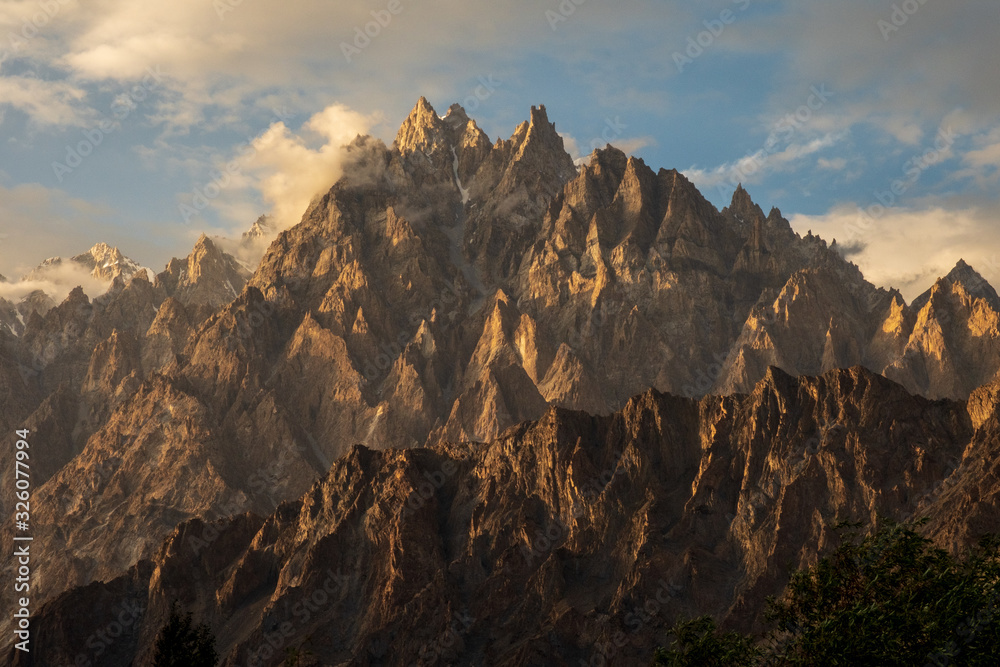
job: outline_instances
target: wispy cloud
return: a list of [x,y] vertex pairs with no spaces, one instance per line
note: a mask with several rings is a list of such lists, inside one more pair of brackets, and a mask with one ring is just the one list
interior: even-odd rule
[[35,124],[43,126],[85,126],[95,117],[95,113],[86,104],[86,91],[76,85],[63,81],[50,81],[24,76],[0,76],[0,108],[5,105],[24,112]]
[[[948,158],[961,168],[930,170],[921,177],[921,191],[994,193],[1000,176],[1000,137],[990,134],[1000,123],[999,51],[995,48],[994,0],[928,1],[887,40],[878,24],[892,13],[891,2],[796,0],[750,3],[688,71],[679,76],[670,57],[734,3],[627,0],[616,4],[521,0],[497,4],[434,0],[403,0],[389,22],[375,16],[386,4],[291,2],[277,12],[268,4],[232,1],[182,0],[166,3],[102,0],[55,2],[61,8],[18,50],[5,44],[41,6],[34,0],[0,2],[0,126],[8,130],[0,168],[14,174],[12,182],[44,181],[78,127],[87,127],[151,67],[163,72],[163,82],[126,129],[69,185],[76,197],[114,202],[149,226],[140,233],[185,239],[196,231],[178,218],[176,194],[208,182],[206,174],[233,159],[233,145],[252,141],[255,151],[198,224],[246,226],[260,213],[272,208],[286,225],[337,175],[336,136],[297,121],[271,127],[272,108],[286,107],[303,119],[340,104],[362,116],[382,110],[388,123],[341,121],[352,132],[362,127],[387,140],[421,93],[437,106],[466,99],[480,76],[495,75],[504,85],[471,114],[492,137],[507,137],[532,104],[545,103],[574,157],[585,158],[608,117],[629,124],[609,142],[631,153],[640,151],[653,167],[684,167],[699,186],[732,190],[736,182],[754,183],[761,203],[815,212],[871,197],[871,183],[886,183],[912,151],[929,143],[943,124],[960,135]],[[797,111],[820,82],[836,94],[800,128],[768,144],[778,120]],[[341,44],[354,44],[359,28],[367,43],[347,62]],[[550,12],[560,15],[554,31]]]
[[0,297],[15,302],[32,293],[39,290],[45,293],[57,303],[65,299],[72,290],[78,286],[91,298],[98,296],[108,289],[111,283],[95,278],[84,266],[68,261],[45,267],[29,280],[21,280],[0,284]]
[[772,153],[763,148],[739,159],[708,169],[692,167],[683,171],[698,187],[713,188],[722,185],[730,186],[739,183],[747,184],[760,182],[772,174],[786,172],[801,164],[806,158],[822,150],[835,145],[844,135],[827,134],[804,143],[793,143],[781,150]]
[[11,279],[27,273],[45,259],[54,255],[71,256],[84,252],[98,242],[113,238],[115,230],[106,223],[112,212],[108,207],[70,196],[61,190],[35,185],[22,185],[10,188],[0,186],[0,250],[0,273]]
[[[848,258],[859,266],[867,279],[878,286],[898,288],[907,300],[911,300],[930,287],[937,278],[947,274],[960,259],[964,259],[994,285],[1000,285],[1000,263],[997,258],[1000,241],[1000,231],[995,222],[1000,213],[1000,208],[963,207],[945,202],[928,201],[920,208],[891,208],[878,220],[878,224],[862,237],[849,249]],[[810,230],[828,240],[838,239],[842,242],[848,238],[859,216],[858,205],[844,204],[822,215],[795,215],[789,220],[796,231],[803,234]]]
[[293,134],[283,122],[276,123],[252,143],[256,153],[251,160],[251,170],[256,178],[254,186],[272,207],[271,212],[279,228],[283,229],[297,224],[313,197],[325,190],[340,178],[345,154],[342,148],[359,135],[366,134],[377,118],[358,113],[340,104],[330,106],[311,117],[298,134]]

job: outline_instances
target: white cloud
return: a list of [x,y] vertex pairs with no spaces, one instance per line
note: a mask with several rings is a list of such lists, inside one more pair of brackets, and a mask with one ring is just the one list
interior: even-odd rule
[[111,283],[94,278],[86,268],[73,262],[64,261],[53,266],[46,267],[31,279],[0,284],[0,297],[15,302],[37,290],[43,291],[57,303],[62,302],[75,287],[80,286],[87,295],[92,298],[104,293]]
[[971,166],[980,168],[987,167],[995,168],[1000,166],[1000,142],[988,145],[982,148],[970,151],[965,154],[963,160]]
[[93,116],[93,112],[85,106],[86,91],[70,83],[59,81],[49,81],[23,76],[0,76],[0,107],[7,105],[26,113],[33,122],[39,125],[70,126],[84,126]]
[[997,184],[1000,180],[1000,126],[990,131],[973,136],[971,142],[972,147],[961,154],[962,167],[954,171],[951,176],[952,181],[957,182],[968,179],[975,183],[985,192],[994,193]]
[[784,10],[760,16],[758,20],[735,26],[729,39],[741,38],[746,51],[780,51],[789,65],[777,94],[793,95],[801,82],[825,83],[836,92],[835,102],[824,112],[827,121],[846,129],[857,123],[868,123],[907,145],[917,145],[959,104],[964,108],[952,120],[962,120],[961,134],[994,125],[1000,105],[1000,87],[993,84],[1000,65],[1000,50],[995,48],[996,3],[992,0],[933,1],[924,3],[898,29],[885,38],[878,21],[891,21],[894,3],[873,3],[866,0],[844,0],[835,3],[822,0],[784,0]]
[[559,132],[559,134],[563,140],[564,148],[568,154],[572,157],[576,163],[586,157],[581,155],[579,145],[576,139],[568,133],[564,132]]
[[28,272],[46,258],[56,255],[73,256],[82,253],[100,241],[114,241],[116,231],[105,222],[112,215],[109,209],[70,196],[62,191],[33,184],[7,188],[0,186],[0,228],[4,232],[0,237],[0,273],[11,279]]
[[838,171],[843,170],[847,164],[847,160],[844,158],[834,158],[832,159],[822,158],[817,159],[817,165],[820,169]]
[[655,146],[657,142],[654,137],[646,136],[641,137],[615,139],[612,144],[627,154],[631,155],[648,146]]
[[[31,56],[54,78],[89,86],[136,81],[150,67],[160,67],[169,80],[151,115],[177,134],[221,120],[235,120],[263,94],[294,100],[298,111],[320,109],[336,100],[371,109],[408,108],[420,93],[436,99],[464,100],[471,80],[496,75],[507,82],[537,55],[571,62],[585,71],[640,73],[645,77],[662,77],[662,72],[647,52],[654,35],[662,38],[667,28],[676,33],[685,27],[663,19],[678,17],[683,12],[672,6],[653,6],[639,0],[626,0],[611,7],[593,3],[577,7],[553,31],[545,10],[560,11],[557,1],[549,7],[527,0],[513,0],[507,3],[462,3],[455,0],[402,0],[400,12],[389,15],[386,3],[286,2],[279,12],[266,3],[195,0],[175,0],[165,3],[140,3],[129,0],[59,0],[60,11],[32,42]],[[610,79],[596,74],[584,82],[595,99],[625,100],[629,105],[653,104],[662,109],[662,92],[618,75]],[[594,43],[599,38],[613,38],[627,46],[627,59],[615,63],[578,45]],[[0,5],[0,26],[7,16],[12,27],[38,7],[36,2],[17,0]],[[345,45],[358,51],[345,56]]]
[[342,166],[345,155],[343,148],[359,135],[367,134],[372,126],[380,121],[379,115],[363,115],[341,104],[332,104],[311,117],[295,133],[282,121],[275,122],[248,145],[234,151],[228,157],[216,159],[216,168],[230,179],[221,196],[211,202],[220,217],[230,221],[233,226],[223,234],[236,235],[246,230],[259,213],[252,202],[257,199],[268,206],[278,228],[285,229],[298,223],[312,199],[330,188],[342,175]]
[[692,167],[684,171],[685,175],[700,188],[708,188],[722,186],[734,186],[739,183],[745,184],[758,183],[770,174],[786,172],[802,162],[808,156],[835,145],[844,136],[840,134],[827,134],[802,143],[793,143],[780,150],[776,150],[777,144],[762,148],[737,160],[708,169]]
[[828,240],[838,239],[842,245],[846,239],[851,239],[851,251],[847,258],[859,265],[867,280],[879,286],[898,288],[909,302],[931,286],[937,278],[947,274],[961,258],[976,268],[993,286],[1000,286],[1000,264],[996,249],[1000,244],[1000,231],[995,222],[1000,211],[981,207],[953,208],[942,202],[917,209],[892,208],[868,224],[858,235],[859,211],[857,205],[843,205],[819,216],[795,215],[790,221],[794,229],[802,235],[810,230]]
[[356,112],[337,103],[312,116],[298,135],[292,133],[283,122],[276,123],[253,143],[256,153],[251,162],[251,169],[258,178],[256,185],[264,200],[273,206],[271,212],[280,228],[287,228],[297,223],[313,198],[330,187],[342,175],[343,147],[359,135],[367,132],[376,119]]

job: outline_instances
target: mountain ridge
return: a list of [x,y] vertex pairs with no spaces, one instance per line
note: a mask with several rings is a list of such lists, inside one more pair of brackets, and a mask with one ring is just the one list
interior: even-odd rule
[[[788,577],[787,565],[805,566],[830,547],[836,521],[847,519],[878,523],[881,516],[909,517],[932,511],[931,534],[941,541],[974,542],[978,530],[955,534],[969,501],[1000,488],[977,468],[982,451],[996,451],[997,403],[928,401],[863,367],[830,371],[822,377],[792,377],[772,367],[749,394],[693,400],[648,390],[605,418],[550,406],[539,420],[512,426],[491,443],[441,443],[430,448],[373,450],[357,444],[297,500],[283,503],[270,515],[241,514],[209,523],[197,518],[176,527],[152,557],[112,580],[67,592],[43,607],[37,620],[41,635],[60,633],[52,658],[66,660],[104,620],[73,617],[73,606],[101,599],[140,605],[145,611],[137,629],[115,647],[121,661],[147,658],[171,600],[179,600],[215,627],[225,664],[279,664],[284,646],[307,646],[319,664],[407,664],[432,655],[455,664],[523,664],[603,658],[622,665],[645,664],[675,618],[703,613],[721,614],[733,627],[752,628],[767,596],[779,593]],[[996,505],[978,504],[974,518],[982,525],[996,526]],[[311,599],[311,614],[296,613]],[[270,633],[288,623],[279,640]],[[996,384],[982,390],[995,398]]]
[[[38,547],[50,557],[36,572],[37,600],[53,600],[68,588],[118,580],[137,562],[153,559],[164,540],[186,521],[249,513],[264,518],[302,497],[335,466],[363,451],[399,451],[442,443],[497,443],[558,409],[587,411],[592,424],[619,416],[650,389],[685,407],[686,422],[669,428],[690,428],[711,404],[718,438],[732,425],[722,417],[748,395],[762,402],[744,419],[777,419],[800,377],[825,377],[841,368],[867,367],[836,386],[865,386],[948,416],[959,435],[973,430],[955,401],[975,402],[977,432],[996,410],[989,388],[1000,365],[1000,322],[995,291],[963,262],[928,290],[926,299],[908,306],[898,292],[877,288],[823,239],[796,234],[777,208],[765,215],[741,184],[720,212],[677,170],[657,170],[609,145],[577,170],[542,105],[509,138],[492,143],[458,105],[441,118],[423,98],[404,122],[392,147],[366,136],[347,146],[344,177],[312,201],[299,224],[276,235],[252,274],[208,236],[152,279],[141,271],[91,301],[81,289],[44,315],[33,313],[19,338],[0,331],[0,369],[7,371],[0,393],[11,398],[8,426],[27,424],[51,443],[37,467]],[[602,462],[565,459],[600,475],[611,459]],[[907,398],[897,385],[939,401]],[[486,468],[504,471],[505,462],[495,457]],[[941,518],[955,536],[962,527]],[[131,586],[145,576],[135,569]]]

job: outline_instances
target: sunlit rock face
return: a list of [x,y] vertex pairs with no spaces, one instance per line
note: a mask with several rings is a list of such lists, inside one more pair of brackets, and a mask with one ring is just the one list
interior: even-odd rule
[[[674,619],[710,613],[746,630],[760,621],[766,596],[780,594],[791,569],[809,566],[834,542],[834,523],[846,519],[865,522],[930,516],[929,534],[944,546],[959,546],[998,526],[996,475],[990,472],[998,441],[997,386],[982,387],[967,403],[912,396],[902,387],[860,366],[799,379],[770,368],[749,394],[692,399],[647,390],[607,417],[553,407],[486,443],[441,443],[430,448],[373,450],[358,444],[300,496],[267,515],[239,511],[228,519],[183,521],[143,560],[110,581],[77,587],[49,601],[35,620],[46,659],[57,665],[82,652],[107,615],[126,604],[141,607],[143,616],[102,665],[145,664],[174,599],[215,628],[224,665],[283,664],[285,647],[308,647],[314,664],[411,664],[432,655],[449,664],[571,664],[598,656],[623,665],[646,665]],[[225,486],[210,475],[211,448],[187,443],[201,471],[188,489],[170,489],[144,477],[152,491],[188,509],[196,496]],[[142,467],[166,470],[177,452],[161,447],[158,461],[145,460]],[[73,613],[81,607],[99,611],[91,616]]]
[[[150,615],[124,654],[144,660],[171,598],[180,596],[226,626],[227,664],[243,664],[275,620],[334,564],[355,576],[299,639],[351,613],[320,650],[331,665],[368,651],[373,665],[403,636],[411,656],[459,622],[472,655],[502,655],[509,665],[553,658],[551,636],[576,657],[622,630],[630,643],[620,655],[646,660],[662,624],[682,612],[718,611],[751,625],[765,595],[780,591],[788,563],[806,563],[828,544],[827,520],[927,511],[940,538],[959,544],[996,520],[976,499],[994,495],[990,474],[1000,298],[964,261],[912,303],[871,284],[824,239],[796,234],[776,208],[765,214],[741,186],[720,212],[678,171],[652,168],[610,146],[575,166],[542,105],[505,140],[492,141],[457,104],[441,116],[421,98],[391,145],[362,136],[346,148],[345,176],[313,200],[298,225],[279,233],[262,217],[243,236],[250,246],[275,236],[253,272],[208,236],[157,275],[128,267],[113,247],[89,255],[112,285],[99,296],[74,289],[64,301],[30,309],[0,301],[0,423],[8,430],[27,424],[42,445],[35,450],[36,546],[47,555],[36,571],[36,598],[54,628],[89,595],[146,600]],[[190,533],[217,519],[220,533],[210,549],[189,554]],[[630,631],[630,612],[666,594],[659,614]],[[3,460],[0,509],[10,510],[11,460]],[[427,482],[434,492],[407,513],[402,508]],[[74,647],[76,629],[58,640]],[[553,545],[537,550],[539,532]]]

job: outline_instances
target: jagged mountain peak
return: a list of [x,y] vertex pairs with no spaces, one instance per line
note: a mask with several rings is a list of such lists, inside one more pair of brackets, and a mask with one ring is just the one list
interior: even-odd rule
[[[213,274],[217,271],[228,273],[245,273],[245,271],[233,257],[221,249],[213,239],[203,233],[198,239],[188,259],[188,281],[197,282],[203,274]],[[234,297],[238,290],[234,287],[230,287]]]
[[714,211],[715,208],[702,194],[695,184],[682,172],[676,169],[661,169],[658,175],[661,178],[667,183],[669,190],[671,199],[681,199],[689,201],[697,201],[699,206],[704,206],[711,207]]
[[629,157],[625,152],[608,143],[604,148],[595,149],[592,155],[592,159],[584,166],[584,170],[589,170],[605,168],[609,168],[621,178],[628,163]]
[[[600,649],[623,637],[612,664],[645,665],[676,615],[718,614],[734,626],[749,626],[786,584],[789,570],[811,563],[829,546],[837,519],[876,521],[920,516],[939,489],[952,495],[948,503],[930,508],[936,521],[977,519],[976,532],[987,532],[996,523],[995,439],[971,429],[964,403],[926,402],[857,367],[816,377],[792,378],[772,369],[754,394],[694,401],[647,390],[607,417],[550,407],[491,441],[384,451],[353,445],[305,491],[264,518],[245,512],[242,504],[211,526],[190,509],[145,561],[120,576],[69,593],[42,607],[33,622],[40,635],[60,640],[40,643],[38,664],[64,664],[107,624],[107,614],[79,614],[86,605],[116,610],[124,600],[146,610],[134,631],[113,645],[113,665],[146,664],[171,600],[180,596],[219,632],[218,648],[230,665],[252,662],[277,626],[289,645],[300,645],[322,629],[326,642],[310,642],[316,662],[407,664],[427,654],[428,636],[443,636],[455,664],[482,664],[484,655],[496,665],[585,663]],[[309,624],[298,621],[309,591],[325,589],[329,602],[312,606]],[[199,414],[188,418],[186,448],[200,449]],[[994,395],[977,408],[987,428],[996,428]],[[166,391],[154,399],[190,404],[185,396]],[[145,472],[133,453],[129,472]],[[46,501],[66,490],[44,490]]]
[[552,131],[556,130],[554,124],[549,121],[545,105],[532,105],[530,108],[530,112],[529,121],[531,126],[539,127],[548,126]]
[[118,248],[104,243],[97,243],[84,255],[74,257],[73,261],[86,265],[91,264],[87,259],[88,254],[93,263],[92,275],[97,278],[105,280],[113,280],[118,277],[127,280],[141,268],[139,264],[123,255]]
[[721,211],[724,214],[729,213],[735,217],[738,221],[749,225],[765,218],[763,211],[753,200],[747,190],[739,183],[734,191],[730,205]]
[[471,120],[462,106],[457,103],[453,103],[448,109],[444,118],[444,121],[452,126],[459,125],[463,126]]
[[[523,155],[528,147],[542,147],[555,153],[557,158],[563,155],[569,158],[564,149],[564,141],[557,131],[554,123],[549,121],[544,104],[531,107],[525,138],[520,151]],[[572,165],[571,158],[568,162]]]
[[422,95],[400,128],[393,145],[402,155],[418,151],[429,153],[440,147],[446,126],[442,118],[438,116],[433,107]]
[[97,280],[109,284],[113,282],[119,276],[126,281],[141,267],[139,263],[127,257],[116,247],[103,242],[98,242],[85,252],[74,256],[67,260],[58,256],[46,259],[37,267],[23,276],[21,280],[46,280],[50,278],[53,270],[68,265],[75,266],[84,270]]
[[938,294],[944,294],[956,288],[960,288],[972,298],[981,298],[986,300],[994,310],[1000,311],[1000,297],[992,286],[970,265],[963,259],[959,259],[954,268],[946,275],[939,278],[929,289],[913,300],[911,307],[919,311]]
[[269,238],[275,233],[274,219],[267,215],[261,215],[251,226],[248,230],[243,233],[241,239],[242,243],[252,243]]
[[195,251],[208,252],[219,252],[218,247],[214,241],[207,234],[203,232],[199,236],[195,244],[194,249]]
[[[116,259],[122,257],[122,256],[118,248],[109,245],[103,242],[98,242],[87,251],[84,255],[88,254],[96,260],[103,259]],[[82,257],[83,255],[78,256]]]
[[961,283],[972,296],[986,298],[992,302],[997,304],[998,296],[995,290],[985,279],[985,278],[963,259],[959,259],[955,266],[943,279],[953,284]]
[[650,167],[646,165],[645,161],[641,157],[629,155],[627,160],[625,176],[644,179],[655,177],[655,174]]
[[190,254],[184,259],[172,258],[164,271],[156,276],[155,286],[186,305],[202,309],[204,315],[210,309],[218,308],[232,301],[242,290],[252,273],[210,237],[202,232],[194,245]]
[[433,107],[430,103],[425,96],[420,96],[414,108],[414,112],[418,111],[422,113],[430,112],[431,113],[436,113]]
[[[549,413],[580,432],[563,443],[567,463],[546,470],[573,470],[579,483],[598,478],[609,463],[569,457],[581,436],[585,455],[594,424],[612,423],[574,410],[606,415],[629,405],[611,433],[628,435],[621,448],[632,458],[645,440],[629,411],[665,408],[641,428],[646,435],[668,423],[675,406],[686,415],[672,430],[688,433],[691,459],[668,469],[696,473],[698,451],[730,446],[729,427],[747,428],[745,443],[788,443],[787,429],[798,425],[809,438],[815,418],[836,414],[841,396],[873,385],[869,372],[835,370],[858,362],[880,372],[899,361],[898,382],[912,390],[952,396],[951,388],[925,372],[938,349],[961,361],[939,375],[993,376],[996,336],[984,312],[979,338],[964,337],[949,348],[918,344],[911,315],[896,293],[878,292],[817,237],[799,238],[774,207],[766,217],[740,184],[724,216],[676,169],[657,171],[609,144],[577,172],[543,106],[535,107],[509,140],[492,145],[458,104],[441,118],[422,97],[401,127],[394,150],[369,137],[357,139],[348,151],[366,157],[271,245],[249,288],[224,244],[202,234],[187,258],[172,261],[153,286],[137,278],[128,298],[138,304],[113,321],[103,319],[106,302],[95,299],[93,318],[101,332],[72,349],[67,342],[87,302],[81,291],[45,325],[33,324],[38,354],[54,349],[44,380],[55,386],[64,367],[116,398],[61,412],[75,428],[75,415],[121,413],[85,424],[103,450],[131,456],[131,472],[172,456],[180,471],[219,469],[220,477],[181,487],[193,500],[185,506],[170,495],[177,479],[163,472],[164,501],[149,510],[145,487],[86,489],[79,502],[93,506],[91,528],[110,522],[98,542],[85,526],[63,525],[69,538],[50,537],[45,550],[68,573],[80,563],[149,556],[148,549],[127,544],[133,526],[117,522],[124,493],[136,512],[150,510],[153,533],[233,497],[262,510],[294,497],[343,454],[363,468],[398,456],[347,447],[358,441],[373,449],[437,444],[442,438],[489,441],[510,426]],[[697,402],[658,394],[702,396],[714,390],[743,395]],[[156,320],[127,334],[118,325],[135,314]],[[251,474],[256,470],[281,482],[261,493]],[[408,466],[432,456],[414,448],[397,457]],[[544,442],[536,437],[515,452],[527,461]],[[705,477],[705,497],[690,507],[711,509],[711,471]],[[168,378],[177,391],[157,389],[151,375]],[[958,330],[970,321],[949,300]],[[700,412],[724,421],[697,427]],[[94,373],[110,358],[121,358],[108,373]],[[143,382],[157,390],[136,394],[131,382]],[[957,268],[952,282],[967,282],[971,273]],[[134,437],[140,424],[149,424],[150,438]],[[678,448],[650,448],[656,460]],[[736,424],[739,403],[754,404]],[[82,565],[74,580],[87,581],[91,571]],[[49,486],[47,498],[63,498],[64,490]],[[644,492],[651,475],[628,487]],[[814,397],[829,389],[831,395],[820,408]],[[94,341],[113,341],[93,357]],[[808,419],[783,419],[785,408]],[[701,443],[698,433],[720,434]],[[246,583],[251,597],[262,589]],[[138,300],[145,289],[156,299]]]
[[78,286],[73,288],[62,305],[67,309],[68,309],[81,305],[86,305],[90,303],[90,299],[85,293],[82,287]]

